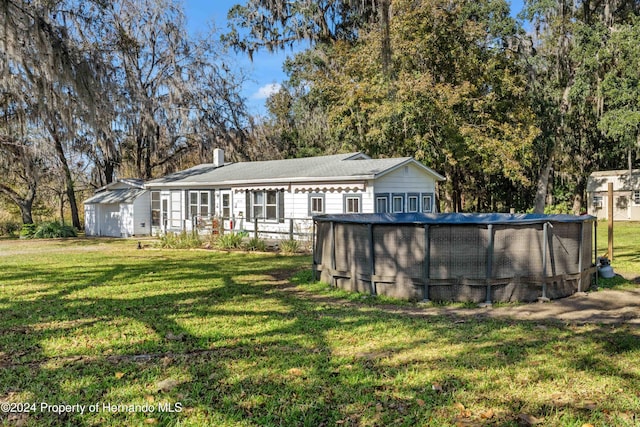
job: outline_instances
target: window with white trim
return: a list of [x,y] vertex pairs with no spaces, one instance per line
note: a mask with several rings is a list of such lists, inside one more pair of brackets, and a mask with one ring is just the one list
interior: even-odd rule
[[633,193],[632,198],[635,205],[640,205],[640,190],[634,190]]
[[309,216],[321,214],[325,213],[325,195],[318,193],[313,193],[309,195]]
[[420,212],[419,211],[419,195],[415,194],[409,194],[407,198],[407,212],[414,213]]
[[344,195],[344,213],[361,213],[361,199],[362,199],[361,195]]
[[250,218],[254,218],[269,221],[278,221],[282,222],[284,218],[284,201],[283,192],[275,190],[271,190],[267,191],[253,191],[251,195]]
[[425,213],[432,213],[433,211],[433,194],[424,194],[423,192],[422,197],[422,212]]
[[389,211],[389,195],[384,193],[380,193],[375,195],[376,205],[376,213],[388,213]]
[[201,191],[193,190],[189,192],[189,210],[190,218],[200,217],[205,218],[210,215],[210,191]]
[[395,213],[403,213],[404,211],[404,195],[398,194],[393,194],[392,199],[392,212]]

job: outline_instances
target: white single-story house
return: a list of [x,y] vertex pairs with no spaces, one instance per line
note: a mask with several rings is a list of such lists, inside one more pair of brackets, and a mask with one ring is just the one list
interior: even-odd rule
[[151,235],[151,201],[149,192],[145,190],[143,181],[139,179],[122,179],[98,189],[92,197],[84,201],[85,232],[87,236],[126,237],[136,235]]
[[152,233],[156,234],[171,231],[191,230],[212,217],[223,218],[224,228],[252,231],[257,224],[261,232],[304,234],[312,225],[311,216],[328,213],[436,212],[436,183],[446,178],[410,157],[381,159],[373,159],[362,153],[354,153],[282,160],[224,163],[224,151],[215,149],[213,163],[200,165],[147,182],[144,187],[149,191]]
[[620,170],[600,171],[594,172],[589,176],[587,184],[588,210],[588,214],[596,217],[599,219],[608,219],[608,184],[613,183],[613,216],[614,220],[627,220],[640,221],[640,169],[635,169],[630,172],[629,170]]

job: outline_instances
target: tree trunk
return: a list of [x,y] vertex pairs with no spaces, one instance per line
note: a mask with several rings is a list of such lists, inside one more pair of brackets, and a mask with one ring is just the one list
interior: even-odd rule
[[64,213],[64,193],[59,193],[60,202],[59,207],[60,219],[61,225],[64,225],[65,224]]
[[584,197],[583,194],[584,186],[580,183],[576,188],[576,189],[573,200],[572,212],[576,215],[580,215],[582,213],[582,209]]
[[534,204],[534,213],[540,214],[544,213],[546,201],[547,192],[549,184],[550,175],[553,164],[554,157],[552,152],[547,160],[547,162],[540,174],[538,179]]
[[70,204],[72,224],[76,229],[81,229],[82,227],[80,223],[77,203],[76,200],[73,179],[64,151],[61,139],[53,126],[50,126],[49,129],[55,144],[55,149],[63,169],[65,179],[66,193]]
[[381,44],[381,61],[384,75],[388,78],[391,78],[391,59],[392,57],[390,31],[390,0],[381,0],[380,9]]
[[106,160],[104,166],[104,172],[103,170],[105,181],[105,185],[111,184],[113,182],[115,173],[115,165],[114,161]]
[[33,202],[36,194],[36,184],[32,182],[27,191],[27,194],[23,197],[21,196],[12,189],[4,185],[0,184],[0,192],[6,196],[19,207],[23,224],[33,224],[32,209]]
[[0,193],[3,194],[10,200],[19,207],[23,224],[33,224],[32,207],[36,196],[39,177],[37,162],[33,158],[31,153],[22,145],[11,139],[4,147],[11,161],[17,164],[21,164],[22,170],[16,174],[23,178],[26,191],[24,195],[19,194],[16,190],[7,185],[0,182]]

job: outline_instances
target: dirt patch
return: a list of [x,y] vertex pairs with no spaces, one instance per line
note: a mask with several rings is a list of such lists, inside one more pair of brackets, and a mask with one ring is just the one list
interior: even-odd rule
[[605,290],[586,293],[578,293],[566,298],[559,299],[543,303],[532,303],[517,305],[481,307],[477,308],[461,308],[453,305],[440,307],[407,307],[386,305],[376,307],[390,312],[415,316],[448,316],[453,320],[465,321],[469,319],[479,319],[488,318],[526,320],[541,322],[560,322],[574,324],[631,324],[640,325],[640,289],[628,290]]
[[573,323],[624,323],[640,325],[640,289],[626,290],[612,290],[606,289],[587,293],[578,293],[566,298],[551,301],[547,303],[535,303],[509,307],[487,308],[484,314],[490,317],[503,317],[524,320],[555,320]]
[[[622,323],[640,325],[640,287],[629,290],[617,290],[603,289],[596,291],[578,293],[566,298],[558,299],[543,303],[533,303],[514,305],[471,308],[462,308],[456,305],[435,307],[429,306],[416,306],[376,305],[375,308],[394,313],[415,316],[446,316],[463,321],[467,318],[494,318],[538,321],[557,321],[575,324],[618,324]],[[300,286],[283,286],[283,290],[299,293],[303,297],[321,301],[328,304],[335,303],[351,306],[364,306],[364,304],[343,301],[330,297],[322,296],[304,291]]]

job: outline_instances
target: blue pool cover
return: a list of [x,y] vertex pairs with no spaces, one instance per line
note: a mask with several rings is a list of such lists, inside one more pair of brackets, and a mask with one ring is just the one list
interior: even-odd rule
[[588,215],[581,216],[562,214],[547,215],[543,214],[518,214],[496,213],[444,213],[440,214],[412,213],[393,214],[389,213],[377,213],[373,214],[330,214],[313,216],[313,221],[326,222],[353,223],[366,224],[451,224],[467,225],[481,224],[485,225],[492,224],[530,224],[550,222],[569,223],[596,221],[595,217]]

